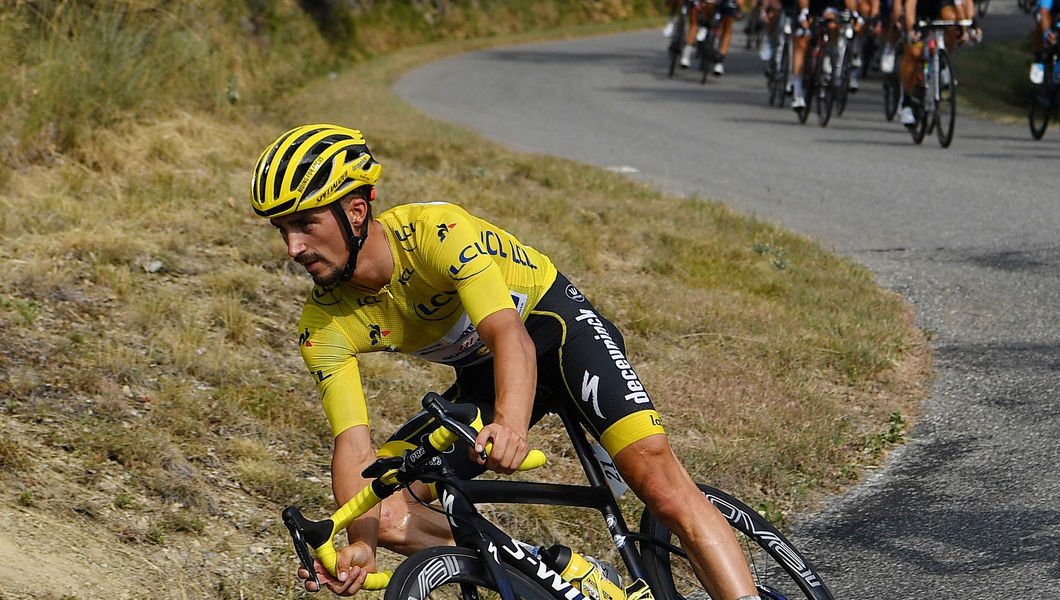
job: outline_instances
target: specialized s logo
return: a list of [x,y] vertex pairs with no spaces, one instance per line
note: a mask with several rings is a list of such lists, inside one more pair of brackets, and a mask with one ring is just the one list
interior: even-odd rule
[[599,376],[595,375],[591,375],[587,370],[583,374],[582,388],[581,391],[582,401],[590,404],[594,412],[601,418],[603,418],[599,405],[598,389],[599,385]]
[[306,330],[299,336],[299,346],[312,347],[312,343],[310,341],[310,333],[308,329],[304,329]]
[[437,234],[440,241],[444,241],[449,231],[455,228],[457,224],[456,223],[448,224],[443,223],[436,226],[437,230]]
[[371,345],[374,346],[381,342],[383,337],[388,336],[391,332],[388,330],[381,330],[381,326],[372,324],[374,325],[370,325],[369,335],[371,339]]

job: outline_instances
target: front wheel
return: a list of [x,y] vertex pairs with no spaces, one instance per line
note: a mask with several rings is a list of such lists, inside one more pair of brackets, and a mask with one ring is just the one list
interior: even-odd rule
[[885,117],[887,121],[892,121],[898,112],[901,89],[901,85],[896,76],[889,74],[884,77],[883,85]]
[[[793,599],[800,596],[812,600],[834,600],[832,595],[812,565],[771,523],[749,507],[733,497],[707,485],[699,484],[700,490],[730,523],[743,547],[760,596],[765,600]],[[641,534],[650,541],[641,541],[640,552],[644,560],[646,575],[656,593],[655,600],[683,600],[694,597],[703,598],[704,591],[679,547],[680,541],[646,509],[641,517]]]
[[1054,109],[1054,88],[1048,80],[1042,84],[1032,85],[1028,100],[1028,118],[1030,129],[1033,139],[1039,140],[1044,136],[1050,116]]
[[[384,600],[432,599],[439,600],[471,600],[500,599],[497,587],[480,557],[473,549],[446,546],[426,548],[413,554],[396,568],[384,595]],[[507,565],[503,565],[510,581],[516,598],[528,600],[552,600],[552,595],[527,576]]]
[[927,132],[928,122],[930,116],[926,114],[924,107],[924,89],[921,85],[914,94],[914,98],[913,109],[916,120],[913,125],[908,125],[907,127],[915,144],[921,144]]
[[671,41],[668,48],[669,58],[668,77],[673,77],[681,54],[684,46],[685,36],[685,19],[684,15],[680,15],[672,33]]
[[955,126],[957,95],[956,97],[957,81],[948,54],[945,50],[939,49],[938,53],[939,75],[939,96],[936,106],[936,132],[939,143],[944,148],[948,148],[952,142]]

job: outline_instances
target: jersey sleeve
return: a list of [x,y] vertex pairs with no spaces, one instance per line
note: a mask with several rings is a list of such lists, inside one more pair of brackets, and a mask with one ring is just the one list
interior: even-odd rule
[[481,222],[456,205],[444,205],[437,216],[443,220],[435,229],[437,235],[428,235],[421,243],[421,251],[424,261],[431,266],[435,276],[443,280],[446,286],[455,289],[473,325],[477,326],[481,320],[493,313],[506,308],[516,308],[502,270],[492,256],[507,257],[503,241],[496,233],[482,227]]
[[306,307],[299,324],[301,354],[306,365],[317,386],[334,437],[352,426],[369,424],[366,402],[354,347],[346,335],[331,316],[322,311]]

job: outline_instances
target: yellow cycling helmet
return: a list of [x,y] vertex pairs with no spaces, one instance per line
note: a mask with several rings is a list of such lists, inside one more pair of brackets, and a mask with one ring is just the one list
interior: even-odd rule
[[362,186],[374,186],[380,177],[381,165],[373,158],[360,131],[330,124],[313,124],[295,128],[285,133],[267,147],[258,159],[251,185],[252,206],[256,213],[268,219],[329,204]]

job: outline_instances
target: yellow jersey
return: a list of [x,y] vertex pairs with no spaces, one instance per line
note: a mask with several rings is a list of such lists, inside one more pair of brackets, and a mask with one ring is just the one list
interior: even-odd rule
[[557,272],[549,257],[522,243],[511,234],[447,202],[399,205],[378,215],[395,263],[391,281],[374,295],[341,283],[329,288],[315,286],[305,303],[299,324],[299,343],[305,363],[316,382],[334,436],[353,426],[369,424],[366,403],[356,356],[362,352],[384,351],[399,352],[459,368],[492,359],[491,351],[482,341],[474,327],[487,316],[504,308],[516,308],[523,320],[556,279]]

